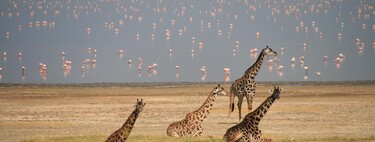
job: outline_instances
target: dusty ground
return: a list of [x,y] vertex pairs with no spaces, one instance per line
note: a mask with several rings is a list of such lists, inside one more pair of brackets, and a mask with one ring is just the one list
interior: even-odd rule
[[[137,98],[142,98],[147,104],[137,121],[131,135],[165,136],[166,129],[170,123],[180,120],[188,113],[200,107],[216,84],[181,84],[175,85],[169,84],[147,85],[111,84],[103,85],[98,84],[94,85],[4,85],[0,86],[0,141],[16,141],[44,137],[100,135],[107,136],[121,126],[132,111]],[[342,84],[328,83],[323,85],[309,84],[281,85],[285,90],[282,94],[280,99],[276,101],[259,125],[264,137],[270,137],[276,139],[286,139],[338,137],[358,138],[375,136],[375,82],[355,84],[346,83]],[[222,137],[226,130],[238,122],[238,114],[237,107],[227,122],[229,97],[218,97],[210,114],[204,122],[204,134],[216,137]],[[269,96],[268,90],[273,89],[271,84],[258,84],[254,107],[256,107]],[[247,105],[243,103],[243,112],[247,113]],[[229,91],[229,83],[223,86]]]

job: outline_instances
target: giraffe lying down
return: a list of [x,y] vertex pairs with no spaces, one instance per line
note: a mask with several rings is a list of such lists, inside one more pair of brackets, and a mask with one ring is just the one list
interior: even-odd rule
[[143,103],[143,99],[140,100],[140,102],[137,98],[137,102],[135,105],[135,109],[130,115],[126,121],[121,128],[120,128],[114,132],[107,138],[106,142],[125,142],[130,134],[131,131],[140,113],[143,109],[143,108],[146,104],[147,103]]
[[167,135],[173,137],[182,137],[186,136],[187,137],[191,137],[202,136],[203,129],[202,127],[202,123],[207,116],[210,112],[214,103],[216,96],[221,95],[228,95],[228,94],[220,84],[217,85],[212,91],[209,95],[208,97],[201,107],[195,111],[188,113],[183,120],[175,122],[169,125],[167,129]]
[[228,129],[224,135],[224,140],[228,142],[268,142],[273,141],[270,139],[264,139],[260,138],[262,133],[261,134],[261,130],[259,130],[258,126],[261,120],[269,109],[275,100],[280,98],[280,95],[282,91],[282,89],[278,87],[274,87],[274,91],[269,91],[273,94],[265,100],[258,108],[244,117],[243,121],[236,125]]

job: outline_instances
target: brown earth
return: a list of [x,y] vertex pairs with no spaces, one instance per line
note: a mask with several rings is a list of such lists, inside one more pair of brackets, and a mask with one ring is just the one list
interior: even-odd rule
[[[120,127],[132,111],[137,98],[142,98],[147,104],[137,121],[131,135],[166,136],[166,129],[170,123],[183,119],[186,113],[193,111],[200,107],[216,84],[172,84],[166,84],[130,85],[132,84],[82,85],[2,85],[0,89],[0,141],[17,141],[39,137],[81,136],[92,135],[108,135]],[[280,99],[276,101],[259,125],[264,137],[288,139],[309,138],[342,137],[354,138],[373,137],[375,133],[375,83],[365,83],[353,84],[349,83],[337,84],[333,83],[322,84],[297,84],[291,85],[285,84],[279,85],[285,90],[282,94]],[[221,96],[216,99],[213,110],[204,122],[204,134],[221,138],[228,128],[238,123],[238,114],[237,105],[228,122],[227,117],[228,113],[229,97]],[[269,96],[268,90],[272,89],[272,85],[259,83],[253,106],[256,107]],[[244,113],[248,113],[246,103],[244,103],[242,109]],[[230,84],[223,84],[228,92]]]

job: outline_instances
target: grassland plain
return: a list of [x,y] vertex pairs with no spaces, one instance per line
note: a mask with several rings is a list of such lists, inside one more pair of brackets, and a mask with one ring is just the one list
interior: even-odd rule
[[[165,131],[169,124],[182,119],[186,114],[200,107],[216,84],[212,83],[163,83],[133,84],[109,83],[107,84],[53,84],[49,85],[29,84],[0,84],[0,141],[52,141],[65,142],[70,141],[104,141],[106,137],[121,126],[132,111],[137,98],[142,98],[147,104],[137,121],[128,141],[143,142],[175,141],[182,142],[213,141],[222,141],[222,136],[228,128],[238,123],[238,113],[236,109],[229,119],[227,118],[229,102],[229,97],[219,95],[210,114],[204,122],[204,134],[213,138],[185,138],[179,139],[167,137]],[[279,85],[285,89],[280,99],[276,101],[259,125],[263,135],[262,137],[271,138],[277,141],[375,141],[375,82],[357,82],[279,83],[258,83],[257,91],[254,102],[255,108],[269,96],[268,90],[272,89],[272,84]],[[222,84],[229,91],[230,84]],[[242,104],[244,110],[247,104]]]

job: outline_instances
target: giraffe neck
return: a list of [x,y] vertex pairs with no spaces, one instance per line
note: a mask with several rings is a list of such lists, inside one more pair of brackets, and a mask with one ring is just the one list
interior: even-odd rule
[[216,94],[212,91],[206,100],[201,107],[197,110],[196,110],[194,114],[198,117],[195,118],[197,118],[199,122],[203,122],[203,121],[207,116],[210,112],[210,111],[212,108],[216,98]]
[[265,57],[264,50],[260,53],[260,54],[255,63],[250,67],[246,70],[244,75],[247,79],[248,78],[254,79],[261,68],[261,67],[263,63],[263,58]]
[[258,108],[248,115],[246,117],[245,115],[244,122],[251,123],[255,125],[258,125],[260,121],[265,115],[276,99],[276,98],[271,95],[271,96],[266,99]]
[[140,112],[136,110],[134,110],[128,118],[121,128],[121,129],[129,131],[131,131],[133,127]]

